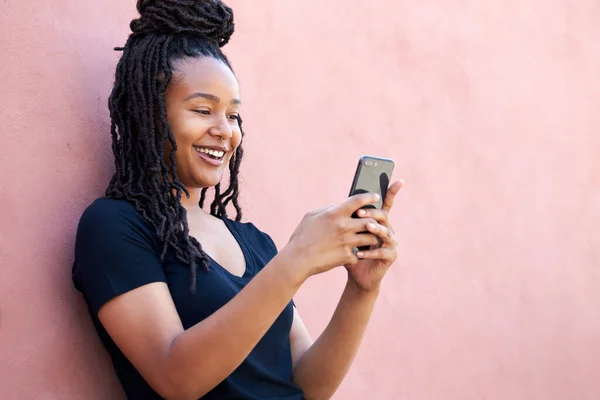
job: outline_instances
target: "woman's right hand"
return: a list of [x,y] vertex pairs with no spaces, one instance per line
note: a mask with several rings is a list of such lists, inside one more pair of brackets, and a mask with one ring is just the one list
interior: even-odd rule
[[378,225],[377,221],[367,218],[358,219],[352,218],[352,214],[362,207],[375,203],[379,200],[379,194],[365,193],[350,197],[340,204],[335,206],[330,206],[306,214],[292,235],[288,243],[280,253],[280,255],[287,255],[294,265],[301,267],[306,278],[310,276],[324,272],[341,265],[356,264],[359,260],[353,252],[355,247],[379,245],[378,237],[370,233],[365,233],[367,223],[373,223]]

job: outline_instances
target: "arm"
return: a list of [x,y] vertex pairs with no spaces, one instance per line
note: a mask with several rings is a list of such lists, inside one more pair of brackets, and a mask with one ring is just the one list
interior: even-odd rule
[[358,349],[378,295],[380,283],[391,264],[395,261],[397,242],[387,216],[392,207],[395,196],[403,185],[402,180],[391,185],[381,210],[359,210],[358,215],[362,218],[371,218],[381,225],[367,224],[367,230],[381,239],[381,247],[357,254],[362,260],[346,265],[349,275],[347,284],[332,318],[324,331],[313,345],[300,317],[296,313],[290,336],[294,363],[293,382],[302,388],[307,399],[329,399],[336,391],[349,369]]
[[297,361],[294,368],[293,377],[293,382],[304,390],[307,399],[329,399],[335,392],[346,375],[357,352],[376,300],[379,291],[364,292],[348,282],[345,289],[329,324],[314,344],[310,345],[310,338],[299,316],[295,315],[291,336],[293,352]]
[[276,257],[234,298],[211,316],[193,327],[184,331],[167,287],[164,283],[149,284],[114,298],[99,310],[99,319],[114,341],[150,385],[162,396],[168,399],[197,399],[209,391],[231,373],[247,356],[286,306],[304,279],[300,274],[294,274],[291,268],[284,268],[289,262],[282,263],[283,255]]
[[[353,211],[374,201],[372,195],[360,195],[346,201],[339,206],[307,215],[295,231],[287,246],[276,256],[235,297],[209,317],[184,331],[167,286],[164,282],[145,284],[115,297],[99,307],[98,318],[115,343],[155,391],[167,399],[197,399],[211,390],[239,366],[263,336],[291,299],[299,287],[309,276],[326,271],[340,264],[358,261],[351,248],[361,245],[372,245],[378,241],[373,235],[362,235],[357,233],[364,231],[364,222],[349,218]],[[109,247],[99,249],[108,252],[113,250]],[[102,234],[98,240],[110,236]]]

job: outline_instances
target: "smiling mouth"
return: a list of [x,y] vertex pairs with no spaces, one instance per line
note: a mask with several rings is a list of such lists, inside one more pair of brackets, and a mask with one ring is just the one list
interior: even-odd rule
[[225,153],[224,151],[201,147],[193,146],[194,150],[198,153],[202,155],[206,156],[217,161],[222,161],[224,157]]

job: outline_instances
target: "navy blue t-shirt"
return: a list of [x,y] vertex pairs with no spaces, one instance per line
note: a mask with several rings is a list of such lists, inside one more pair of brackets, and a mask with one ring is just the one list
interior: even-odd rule
[[[208,273],[198,269],[196,295],[190,293],[189,268],[176,260],[172,250],[167,251],[165,262],[161,265],[160,256],[163,246],[152,229],[133,205],[125,201],[101,198],[88,207],[81,217],[77,232],[73,270],[73,281],[86,300],[94,324],[104,346],[110,355],[117,375],[129,400],[152,400],[161,398],[146,382],[111,339],[97,317],[99,309],[112,298],[149,283],[163,282],[167,284],[184,328],[188,329],[206,318],[230,301],[276,254],[277,250],[271,238],[250,223],[241,223],[223,218],[225,224],[240,245],[246,260],[246,271],[242,277],[234,276],[211,259]],[[222,382],[202,398],[209,400],[248,399],[296,400],[304,398],[301,389],[291,383],[292,363],[289,337],[293,318],[293,303],[290,302],[268,331],[238,368]]]

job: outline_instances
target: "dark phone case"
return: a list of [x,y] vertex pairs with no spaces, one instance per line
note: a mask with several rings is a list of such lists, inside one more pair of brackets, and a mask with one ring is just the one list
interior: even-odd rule
[[[394,168],[394,164],[393,160],[385,158],[370,156],[362,156],[359,161],[349,195],[350,196],[362,193],[377,193],[381,195],[380,200],[376,203],[362,208],[372,208],[381,209],[383,204]],[[359,250],[364,251],[370,248],[367,246],[360,246]],[[352,217],[358,218],[355,212]]]

